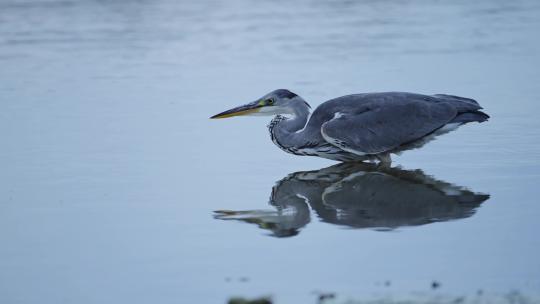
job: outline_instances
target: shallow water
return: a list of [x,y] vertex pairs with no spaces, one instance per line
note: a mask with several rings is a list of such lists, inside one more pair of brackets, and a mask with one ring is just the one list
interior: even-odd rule
[[[0,2],[0,168],[0,303],[224,303],[228,297],[272,295],[278,303],[312,303],[318,290],[353,297],[423,293],[447,294],[504,293],[514,290],[534,295],[540,290],[539,190],[540,174],[539,67],[540,61],[540,4],[535,1],[296,1],[249,2],[245,1],[28,1],[8,0]],[[265,128],[269,118],[246,118],[212,121],[207,117],[228,108],[250,101],[276,88],[289,88],[315,106],[332,97],[358,92],[397,90],[427,93],[449,93],[477,99],[492,117],[488,123],[468,125],[420,149],[396,157],[393,172],[382,172],[370,168],[342,169],[327,160],[285,154],[271,143]],[[373,195],[385,208],[361,198]],[[435,291],[430,287],[434,279],[442,285]],[[395,196],[416,208],[404,208]]]

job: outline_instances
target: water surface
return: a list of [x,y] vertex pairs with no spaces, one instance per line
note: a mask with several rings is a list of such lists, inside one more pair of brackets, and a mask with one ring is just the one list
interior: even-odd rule
[[[0,2],[0,165],[0,303],[223,303],[228,297],[272,295],[278,303],[313,303],[316,290],[356,298],[417,293],[476,294],[479,289],[487,293],[505,293],[515,289],[530,295],[540,290],[539,190],[540,174],[539,70],[540,58],[540,4],[535,1],[287,1],[107,1],[8,0]],[[336,164],[327,160],[285,154],[271,143],[266,130],[267,118],[245,118],[211,121],[209,115],[249,101],[277,88],[288,88],[306,99],[313,106],[338,95],[375,91],[404,91],[454,94],[477,99],[492,117],[489,123],[468,125],[420,149],[396,157],[394,171],[327,169]],[[363,195],[374,194],[387,210],[377,205],[357,205]],[[436,291],[429,288],[434,279],[443,284]],[[393,195],[404,198],[401,205]]]

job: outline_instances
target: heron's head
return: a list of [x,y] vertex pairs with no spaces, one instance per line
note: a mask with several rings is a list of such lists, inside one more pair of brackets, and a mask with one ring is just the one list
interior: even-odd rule
[[226,118],[236,116],[271,116],[281,114],[294,114],[298,113],[299,109],[311,108],[301,97],[285,89],[278,89],[267,94],[253,102],[233,108],[210,117],[211,119]]

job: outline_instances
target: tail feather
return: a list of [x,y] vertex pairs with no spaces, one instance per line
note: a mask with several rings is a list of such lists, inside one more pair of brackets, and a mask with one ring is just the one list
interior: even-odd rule
[[477,122],[481,123],[486,121],[491,117],[485,113],[481,111],[471,111],[469,112],[460,113],[450,122],[453,123],[460,123]]
[[446,94],[437,94],[433,95],[435,96],[442,99],[451,100],[455,100],[468,103],[471,104],[478,105],[479,107],[479,103],[475,100],[470,98],[468,98],[454,95]]
[[444,102],[449,103],[454,106],[459,113],[473,112],[482,109],[478,102],[473,99],[452,95],[443,94],[432,95],[440,102]]

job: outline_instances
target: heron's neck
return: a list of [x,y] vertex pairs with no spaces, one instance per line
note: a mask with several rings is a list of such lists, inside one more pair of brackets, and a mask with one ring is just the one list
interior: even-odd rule
[[305,139],[302,135],[302,131],[305,127],[308,121],[310,110],[304,103],[300,104],[293,109],[291,117],[286,117],[279,115],[272,120],[268,127],[273,141],[283,148],[296,147],[300,146]]

